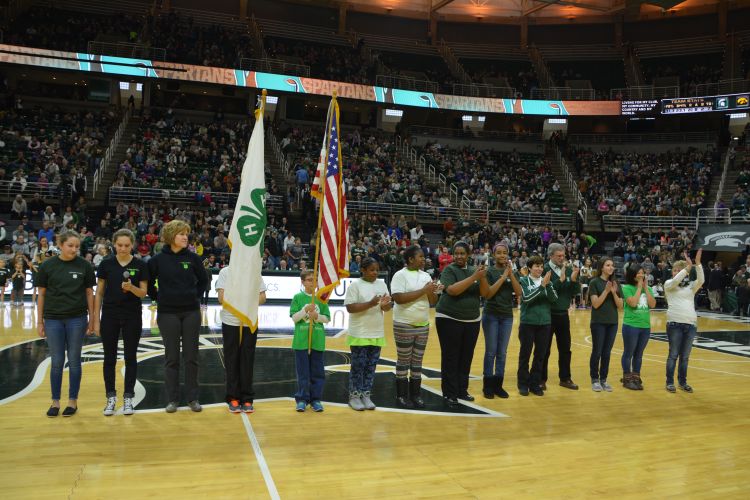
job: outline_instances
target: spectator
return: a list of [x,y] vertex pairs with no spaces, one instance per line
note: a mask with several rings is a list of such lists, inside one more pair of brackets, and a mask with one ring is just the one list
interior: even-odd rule
[[15,218],[20,219],[28,214],[28,206],[26,201],[21,194],[17,194],[12,204],[11,215]]

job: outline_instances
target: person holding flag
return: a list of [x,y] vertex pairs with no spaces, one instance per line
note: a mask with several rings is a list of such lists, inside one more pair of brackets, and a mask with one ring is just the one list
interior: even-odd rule
[[[325,134],[319,163],[315,176],[311,193],[320,203],[313,276],[317,294],[310,294],[309,307],[302,308],[312,320],[307,322],[308,336],[306,343],[299,343],[295,332],[295,343],[299,346],[306,346],[308,356],[313,356],[312,351],[321,349],[321,344],[314,339],[313,333],[323,326],[319,324],[326,315],[314,299],[317,297],[323,305],[327,304],[330,294],[340,283],[341,278],[349,276],[349,231],[342,171],[342,161],[339,138],[339,106],[334,92],[328,111]],[[303,386],[297,396],[297,411],[304,411],[303,401],[306,396]],[[322,406],[313,405],[314,411],[322,411]],[[302,279],[307,291],[306,275],[302,274]],[[310,398],[313,402],[316,396],[310,393]]]
[[[315,278],[313,270],[305,270],[300,273],[303,290],[294,296],[290,308],[290,315],[295,324],[294,335],[292,345],[295,355],[295,360],[298,390],[295,395],[296,407],[296,412],[304,412],[308,403],[315,412],[322,412],[324,408],[321,401],[325,377],[324,361],[325,341],[325,334],[324,325],[330,321],[330,311],[327,304],[314,296],[315,288]],[[311,324],[313,329],[312,344],[308,344],[308,334]]]
[[222,331],[226,358],[227,392],[227,402],[230,412],[253,413],[253,403],[252,376],[259,305],[265,301],[265,287],[261,275],[264,247],[263,240],[267,223],[265,178],[264,173],[264,126],[263,121],[266,93],[263,89],[260,107],[255,113],[255,121],[241,175],[241,183],[229,234],[229,244],[231,248],[230,264],[221,271],[216,286],[222,306]]

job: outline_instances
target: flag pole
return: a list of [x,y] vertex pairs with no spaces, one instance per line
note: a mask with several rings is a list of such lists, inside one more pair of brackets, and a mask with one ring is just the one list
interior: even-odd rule
[[[328,147],[326,147],[326,156],[323,160],[326,166],[321,174],[319,182],[319,209],[314,260],[314,268],[315,290],[311,298],[311,303],[314,307],[314,300],[317,295],[318,287],[319,261],[320,251],[321,229],[323,210],[323,200],[325,197]],[[335,89],[332,94],[332,100],[329,106],[329,111],[326,126],[325,143],[328,144],[330,136],[331,119],[330,114],[330,107],[334,106],[336,102],[337,93]],[[308,354],[311,354],[312,346],[313,321],[309,321],[308,338]]]

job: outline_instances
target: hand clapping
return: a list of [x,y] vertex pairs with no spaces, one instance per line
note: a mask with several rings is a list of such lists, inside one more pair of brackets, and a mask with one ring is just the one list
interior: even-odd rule
[[551,279],[551,275],[552,275],[551,271],[548,271],[545,275],[541,284],[542,287],[545,287],[550,283]]

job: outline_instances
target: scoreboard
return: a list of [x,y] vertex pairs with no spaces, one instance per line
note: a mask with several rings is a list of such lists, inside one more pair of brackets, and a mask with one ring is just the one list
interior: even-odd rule
[[749,109],[750,93],[738,94],[701,97],[689,97],[666,99],[661,100],[661,113],[665,115],[697,113]]

